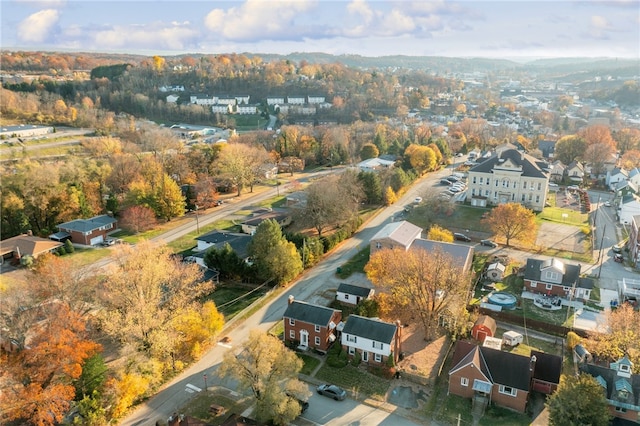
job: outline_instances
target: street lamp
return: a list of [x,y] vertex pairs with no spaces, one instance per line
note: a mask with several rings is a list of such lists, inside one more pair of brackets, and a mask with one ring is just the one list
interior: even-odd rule
[[207,391],[208,390],[207,385],[207,375],[206,373],[204,374],[203,375],[205,387],[205,391]]

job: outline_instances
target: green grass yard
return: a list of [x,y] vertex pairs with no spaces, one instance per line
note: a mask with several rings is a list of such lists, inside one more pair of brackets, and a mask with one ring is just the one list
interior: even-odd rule
[[358,396],[366,395],[377,400],[383,400],[390,385],[389,380],[381,378],[350,365],[342,368],[336,368],[324,364],[316,374],[315,378],[322,381],[340,386]]

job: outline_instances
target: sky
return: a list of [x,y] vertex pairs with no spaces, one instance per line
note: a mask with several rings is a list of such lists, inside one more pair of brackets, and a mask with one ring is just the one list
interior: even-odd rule
[[504,58],[604,57],[640,58],[640,0],[538,1],[507,0],[491,1],[398,0],[394,1],[362,0],[237,0],[230,1],[97,0],[0,0],[1,48],[7,50],[24,50],[110,52],[152,55],[168,55],[188,53],[219,54],[223,53],[286,54],[297,52],[322,52],[335,55],[354,54],[373,57],[391,55]]

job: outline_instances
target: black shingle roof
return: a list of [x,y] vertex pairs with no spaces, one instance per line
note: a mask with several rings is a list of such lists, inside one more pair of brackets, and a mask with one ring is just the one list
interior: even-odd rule
[[372,289],[359,286],[353,285],[346,283],[341,283],[336,291],[344,293],[350,294],[362,297],[368,297],[371,293]]
[[305,302],[293,300],[288,306],[283,316],[284,318],[288,318],[316,325],[327,326],[331,320],[335,312],[340,312],[330,308]]
[[549,260],[541,260],[528,258],[523,279],[535,281],[546,281],[540,278],[542,269],[555,265],[559,269],[564,266],[564,272],[562,282],[557,285],[567,286],[571,286],[578,281],[581,269],[580,265],[567,264],[555,259]]
[[350,315],[347,320],[342,332],[348,334],[362,337],[374,341],[390,344],[397,330],[397,326],[394,324],[385,322],[375,319],[363,317],[356,315]]
[[547,382],[559,384],[560,376],[562,372],[562,358],[558,356],[532,350],[530,355],[536,357],[536,361],[534,369],[534,378]]
[[489,370],[494,383],[519,389],[529,391],[530,377],[530,358],[523,356],[497,350],[486,347],[481,347],[481,352]]

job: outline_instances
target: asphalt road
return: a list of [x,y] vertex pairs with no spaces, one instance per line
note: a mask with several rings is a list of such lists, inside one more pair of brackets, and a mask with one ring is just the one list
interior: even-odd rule
[[[233,350],[237,350],[248,337],[250,330],[257,329],[268,331],[276,322],[281,321],[290,294],[300,300],[306,300],[318,292],[322,292],[335,277],[336,269],[360,251],[378,231],[418,195],[432,188],[433,183],[451,171],[442,171],[425,177],[408,190],[399,202],[382,210],[365,224],[361,230],[351,238],[345,241],[314,268],[308,270],[293,284],[254,314],[232,330],[230,336],[232,340]],[[207,374],[209,386],[225,384],[217,377],[216,372],[224,354],[230,347],[217,344],[197,362],[165,386],[152,398],[140,406],[134,413],[123,420],[120,424],[140,426],[154,425],[157,420],[164,419],[184,405],[193,395],[193,386],[200,389],[204,387],[204,374]],[[352,409],[343,415],[349,417],[335,416],[324,420],[320,418],[316,423],[341,425],[348,424],[382,424],[390,416],[387,412],[370,408],[355,410],[369,413],[356,421]],[[200,224],[211,222],[236,210],[230,205],[199,219]],[[158,240],[169,241],[195,229],[196,223],[182,227],[180,231],[161,236]],[[275,188],[247,200],[242,204],[255,203],[275,195]],[[357,404],[354,400],[345,404]],[[309,413],[315,413],[310,407]]]

